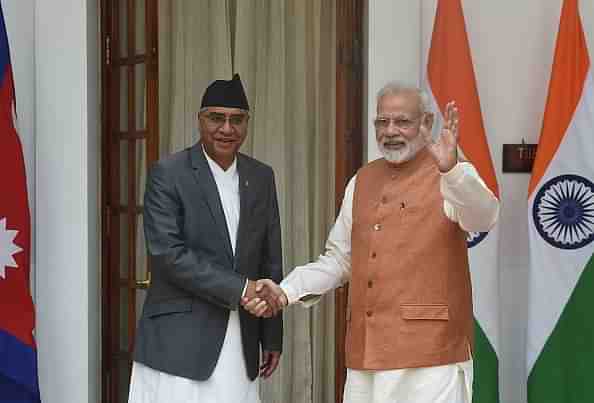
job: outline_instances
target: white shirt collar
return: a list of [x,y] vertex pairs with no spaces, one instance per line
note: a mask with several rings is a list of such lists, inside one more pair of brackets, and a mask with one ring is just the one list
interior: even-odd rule
[[204,154],[213,175],[217,177],[234,177],[237,173],[237,158],[235,158],[230,166],[227,170],[224,170],[219,164],[209,157],[208,153],[205,150],[202,144],[202,151]]

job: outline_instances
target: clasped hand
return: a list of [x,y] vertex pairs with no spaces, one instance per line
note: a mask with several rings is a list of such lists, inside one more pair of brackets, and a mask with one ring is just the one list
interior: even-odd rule
[[245,310],[258,317],[270,318],[277,315],[282,309],[288,305],[288,301],[285,294],[278,284],[268,278],[255,281],[249,280],[247,289],[244,297],[242,298],[241,303]]

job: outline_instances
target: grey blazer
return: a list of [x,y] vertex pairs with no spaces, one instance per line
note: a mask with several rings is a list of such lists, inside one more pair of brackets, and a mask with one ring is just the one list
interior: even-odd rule
[[202,150],[201,143],[192,147],[172,155],[155,163],[148,174],[144,203],[144,226],[152,277],[138,327],[135,343],[134,360],[163,372],[196,380],[207,380],[214,370],[224,339],[230,310],[239,310],[244,355],[249,378],[256,379],[259,371],[259,350],[282,351],[282,315],[269,319],[259,319],[252,316],[239,306],[246,279],[270,278],[279,283],[282,277],[280,221],[273,170],[268,166],[241,153],[237,157],[240,193],[240,217],[235,256],[232,250],[222,206],[214,179]]

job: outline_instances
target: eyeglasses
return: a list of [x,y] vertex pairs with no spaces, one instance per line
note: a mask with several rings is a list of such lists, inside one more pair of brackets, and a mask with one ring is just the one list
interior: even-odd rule
[[219,128],[225,124],[228,121],[230,125],[237,129],[241,127],[247,120],[248,114],[234,114],[226,116],[224,113],[212,112],[204,115],[208,124],[213,128]]
[[413,119],[399,118],[382,117],[378,117],[374,119],[374,124],[377,129],[385,129],[389,128],[390,124],[392,123],[399,129],[404,130],[408,130],[414,127],[420,119],[420,118]]

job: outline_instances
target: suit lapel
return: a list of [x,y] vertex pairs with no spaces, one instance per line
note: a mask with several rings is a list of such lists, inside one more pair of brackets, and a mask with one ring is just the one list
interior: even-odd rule
[[250,207],[252,193],[250,189],[250,173],[249,166],[246,159],[240,154],[238,154],[237,169],[238,167],[239,181],[240,209],[240,215],[238,229],[236,249],[234,264],[237,271],[241,267],[239,261],[241,254],[241,249],[245,238],[249,220],[249,205]]
[[194,175],[198,183],[201,188],[201,192],[208,206],[218,231],[225,241],[225,249],[230,259],[233,260],[233,254],[226,221],[222,206],[222,204],[216,183],[205,156],[203,152],[201,143],[199,142],[190,149],[190,157]]

